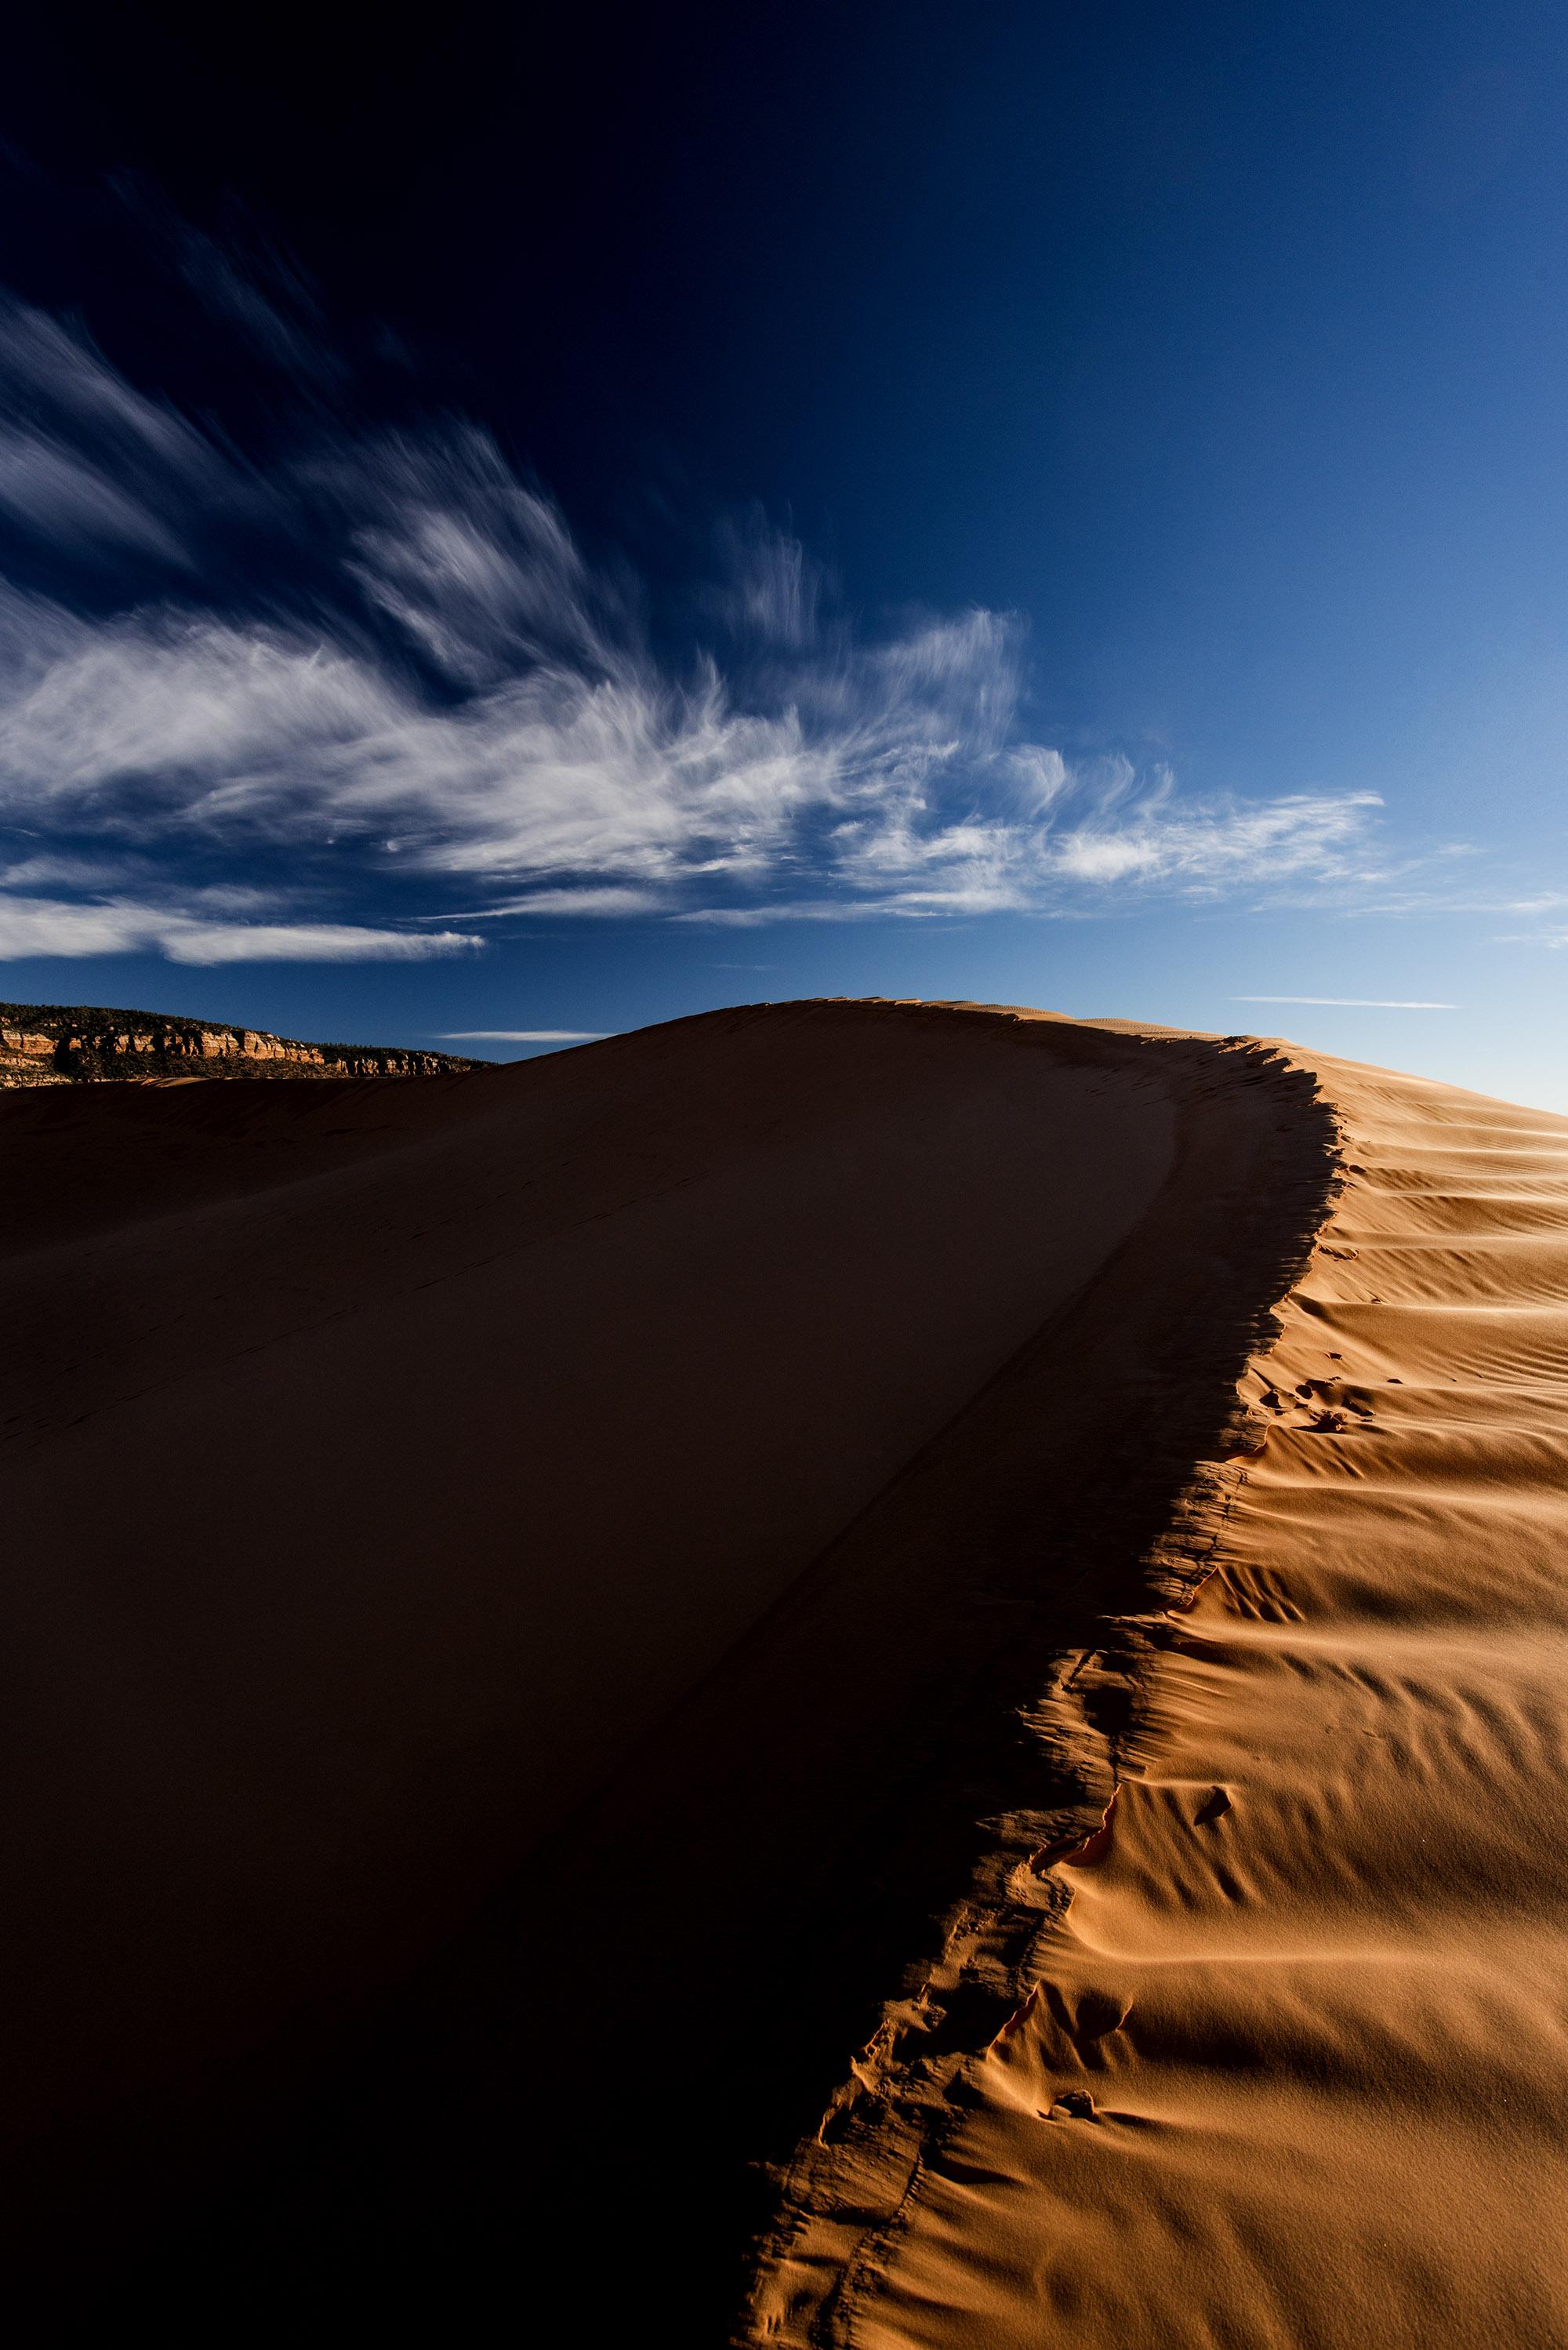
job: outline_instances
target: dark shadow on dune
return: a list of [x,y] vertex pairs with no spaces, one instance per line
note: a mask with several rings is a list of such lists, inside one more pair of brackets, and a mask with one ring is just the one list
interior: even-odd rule
[[[811,2128],[940,1917],[971,1881],[982,1821],[1002,1813],[1046,1814],[1082,1799],[1018,1725],[1061,1652],[1106,1640],[1106,1617],[1147,1605],[1147,1554],[1169,1531],[1196,1468],[1231,1447],[1237,1379],[1323,1216],[1333,1170],[1331,1120],[1308,1079],[1262,1051],[1050,1024],[1016,1029],[1017,1045],[1116,1070],[1153,1059],[1179,1105],[1178,1163],[1157,1202],[1099,1274],[874,1502],[599,1794],[562,1829],[308,2098],[276,2114],[265,2146],[122,2266],[87,2319],[151,2320],[182,2334],[224,2311],[223,2337],[337,2329],[608,2343],[666,2329],[691,2345],[725,2341],[742,2288],[746,2249],[774,2207],[773,2164]],[[950,2006],[929,2044],[980,2045],[1003,2016],[979,1985]],[[1093,1700],[1112,1748],[1127,1728],[1114,1676]]]

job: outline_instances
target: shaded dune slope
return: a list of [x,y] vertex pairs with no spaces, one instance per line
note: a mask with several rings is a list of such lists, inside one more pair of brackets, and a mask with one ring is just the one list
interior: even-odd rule
[[[2,1105],[5,1646],[15,1676],[6,1872],[5,2193],[12,2267],[55,2270],[67,2296],[158,2307],[244,2272],[256,2293],[483,2293],[519,2262],[578,2300],[578,2334],[617,2334],[581,2264],[611,2240],[649,2300],[685,2309],[698,2338],[722,2339],[766,2175],[821,2109],[902,1960],[939,1952],[919,2015],[937,2095],[1007,2012],[1015,1929],[969,1898],[979,1816],[1080,1834],[1125,1730],[1125,1683],[1110,1672],[1081,1752],[1021,1731],[1014,1717],[1105,1612],[1199,1573],[1225,1456],[1250,1440],[1235,1385],[1324,1209],[1333,1136],[1313,1078],[1263,1047],[963,1008],[823,1004],[716,1014],[514,1069],[401,1083],[28,1096]],[[877,2206],[879,2124],[840,2098],[835,2158],[867,2158],[858,2220],[834,2180],[808,2259],[809,2300]]]
[[919,2101],[919,2064],[874,2062],[858,2168],[827,2140],[802,2152],[746,2339],[904,2350],[1116,2344],[1119,2350],[1400,2350],[1407,2345],[1552,2346],[1568,2339],[1563,2115],[1568,2100],[1568,1121],[1355,1064],[1314,1064],[1342,1127],[1345,1188],[1244,1388],[1262,1448],[1199,1515],[1215,1538],[1211,1572],[1191,1602],[1103,1632],[1041,1706],[1063,1740],[1094,1742],[1081,1690],[1106,1681],[1123,1690],[1127,1730],[1106,1758],[1113,1795],[1097,1833],[1039,1845],[1002,1891],[1037,1916],[1012,1955],[1006,2019]]

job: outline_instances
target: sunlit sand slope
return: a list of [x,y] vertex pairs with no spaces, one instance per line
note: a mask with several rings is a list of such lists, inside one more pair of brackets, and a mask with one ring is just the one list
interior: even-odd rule
[[1002,2027],[938,2078],[890,2026],[866,2056],[843,2122],[803,2150],[745,2338],[886,2350],[1036,2350],[1054,2343],[1131,2350],[1446,2350],[1568,2342],[1568,1120],[1350,1064],[1314,1064],[1342,1121],[1346,1188],[1282,1315],[1282,1334],[1244,1380],[1260,1448],[1206,1503],[1213,1568],[1189,1605],[1112,1627],[1043,1694],[1038,1726],[1099,1763],[1111,1802],[1096,1834],[1038,1843],[992,1891],[992,1915],[1012,1924],[1012,2006]]

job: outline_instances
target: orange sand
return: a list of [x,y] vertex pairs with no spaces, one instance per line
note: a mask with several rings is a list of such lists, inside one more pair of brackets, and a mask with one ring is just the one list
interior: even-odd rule
[[[962,1007],[827,1004],[711,1015],[515,1068],[395,1084],[65,1088],[0,1102],[8,1791],[0,1814],[3,2238],[9,2272],[92,2324],[210,2314],[239,2279],[263,2325],[414,2324],[479,2340],[519,2276],[535,2339],[811,2345],[1327,2350],[1568,2340],[1558,2249],[1565,2045],[1562,1300],[1568,1122],[1272,1046]],[[743,2317],[740,2244],[761,2229]]]
[[[1129,2350],[1336,2350],[1559,2345],[1568,2339],[1563,2145],[1568,2096],[1568,1392],[1562,1331],[1568,1288],[1568,1121],[1355,1065],[1314,1065],[1343,1123],[1349,1183],[1282,1315],[1283,1333],[1243,1383],[1268,1437],[1214,1511],[1215,1565],[1189,1609],[1151,1618],[1120,1659],[1136,1692],[1137,1732],[1116,1758],[1108,1830],[1062,1858],[1043,1851],[1012,1892],[1039,1907],[1007,2023],[942,2084],[853,2241],[832,2242],[828,2178],[814,2228],[827,2264],[813,2271],[808,2220],[763,2278],[752,2340],[949,2349],[1096,2343]],[[859,2155],[864,2167],[915,2085],[889,2066]]]

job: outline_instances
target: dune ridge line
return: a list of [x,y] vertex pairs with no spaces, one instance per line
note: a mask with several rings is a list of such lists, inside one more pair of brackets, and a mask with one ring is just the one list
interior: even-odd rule
[[87,2312],[202,2309],[224,2277],[341,2317],[487,2308],[520,2262],[613,2335],[618,2314],[582,2293],[610,2238],[640,2310],[678,2310],[692,2339],[952,2350],[967,2345],[1555,2345],[1568,2332],[1552,2271],[1567,2050],[1562,1811],[1568,1123],[1280,1045],[990,1007],[825,1001],[707,1014],[524,1066],[400,1082],[41,1088],[2,1103],[0,1292],[14,1343],[1,1417],[16,1775],[0,1825],[14,1917],[4,1967],[7,2262],[61,2277]]
[[[1042,1635],[1029,1686],[1012,1674],[1011,1739],[997,1706],[968,1728],[993,1748],[990,1815],[971,1845],[971,1872],[927,1958],[916,1961],[810,2137],[777,2172],[781,2200],[734,2342],[880,2343],[882,2279],[948,2140],[963,2126],[974,2069],[1024,2025],[1039,1997],[1046,1929],[1069,1904],[1068,1863],[1092,1864],[1110,1849],[1120,1788],[1138,1748],[1148,1662],[1214,1571],[1227,1520],[1263,1432],[1246,1384],[1251,1365],[1280,1336],[1280,1307],[1302,1275],[1341,1182],[1341,1121],[1314,1075],[1289,1047],[1251,1037],[1206,1038],[1108,1021],[1077,1024],[1095,1050],[1120,1049],[1152,1059],[1181,1101],[1184,1148],[1158,1199],[1065,1319],[1040,1335],[1033,1360],[1004,1374],[1002,1425],[981,1431],[1002,1397],[981,1397],[957,1430],[948,1476],[969,1509],[983,1505],[975,1487],[1011,1478],[1057,1514],[1056,1540],[1046,1551],[1011,1517],[1002,1538],[1019,1575],[1038,1582]],[[1078,1590],[1083,1631],[1072,1645],[1050,1645],[1065,1627],[1063,1585]],[[1071,1430],[1054,1442],[1066,1376],[1079,1389]],[[958,1741],[949,1766],[966,1775]]]
[[[1342,1177],[1308,1263],[1241,1383],[1249,1457],[1200,1503],[1213,1544],[1204,1571],[1175,1604],[1118,1627],[1109,1647],[1128,1695],[1113,1790],[1097,1829],[1037,1849],[1043,1922],[1009,1978],[1018,2001],[1001,2030],[937,2085],[913,2152],[894,2126],[908,2081],[863,2063],[865,2092],[883,2100],[857,2160],[901,2187],[853,2212],[849,2163],[806,2153],[743,2340],[864,2345],[1554,2345],[1568,2332],[1561,2263],[1564,2032],[1563,1755],[1568,1748],[1563,1315],[1568,1297],[1568,1121],[1352,1063],[1310,1061],[1335,1119]],[[1061,1684],[1044,1718],[1103,1669],[1106,1651]]]
[[[691,1725],[751,1685],[760,1627],[782,1603],[811,1631],[817,1562],[1116,1248],[1165,1180],[1179,1124],[1170,1089],[1132,1046],[981,1012],[827,1003],[740,1009],[594,1045],[548,1062],[405,1082],[42,1087],[0,1103],[0,1289],[11,1340],[0,1419],[7,1501],[5,1637],[16,1669],[14,1777],[0,1835],[19,1933],[1,1950],[9,2088],[1,2152],[8,2255],[124,2294],[130,2244],[155,2305],[238,2263],[287,2297],[373,2272],[397,2299],[410,2258],[444,2275],[457,2241],[493,2261],[524,2222],[554,2245],[581,2224],[574,2175],[615,2163],[598,2116],[615,2084],[597,2019],[656,2041],[690,1991],[701,2001],[682,2159],[714,2171],[714,2212],[776,2129],[763,2066],[723,2129],[712,2126],[727,2088],[702,2052],[732,1987],[692,1982],[694,1948],[715,1968],[745,1912],[752,1844],[813,1900],[887,1786],[874,1750],[924,1684],[881,1650],[881,1691],[833,1694],[812,1656],[783,1638],[758,1707],[691,1751]],[[708,2293],[725,2324],[743,2216],[725,2206],[717,2238],[685,2241],[681,2290]],[[599,1905],[608,1878],[639,1949],[630,1975],[618,1940],[576,1949],[536,1922]],[[785,2116],[802,2056],[783,2000],[769,2058]],[[750,1840],[711,1809],[750,1789]],[[544,2101],[555,2116],[549,2147],[516,2124]],[[956,1624],[953,1654],[976,1654],[975,1627]]]

